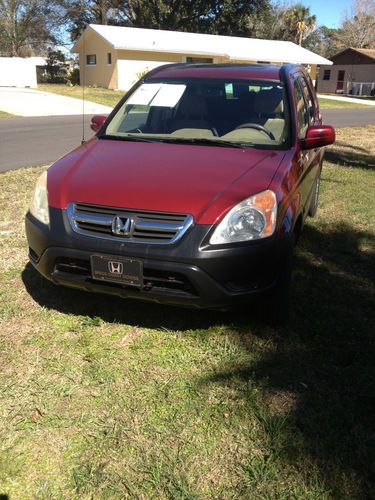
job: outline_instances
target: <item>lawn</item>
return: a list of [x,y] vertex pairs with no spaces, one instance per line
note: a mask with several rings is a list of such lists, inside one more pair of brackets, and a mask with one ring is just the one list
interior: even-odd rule
[[319,100],[320,109],[341,109],[345,108],[358,109],[372,109],[372,107],[368,105],[364,104],[361,104],[360,101],[357,103],[348,102],[342,101],[338,101],[333,99],[329,99],[329,97],[325,98],[320,97]]
[[[123,91],[116,91],[98,87],[85,87],[84,94],[86,100],[112,107],[114,107],[123,96],[125,92]],[[42,91],[54,93],[70,97],[82,99],[83,89],[81,86],[75,86],[71,87],[63,84],[38,84],[38,89]]]
[[10,118],[16,116],[11,114],[10,114],[0,110],[0,118]]
[[229,313],[185,310],[117,299],[57,287],[38,276],[28,263],[23,219],[35,181],[44,168],[18,170],[0,175],[0,297],[0,493],[14,499],[105,499],[109,498],[216,499],[371,499],[375,490],[375,443],[374,426],[375,404],[374,331],[375,289],[375,127],[339,130],[337,144],[329,148],[323,172],[321,203],[317,218],[308,220],[298,246],[293,277],[292,319],[287,327],[271,327],[255,308]]

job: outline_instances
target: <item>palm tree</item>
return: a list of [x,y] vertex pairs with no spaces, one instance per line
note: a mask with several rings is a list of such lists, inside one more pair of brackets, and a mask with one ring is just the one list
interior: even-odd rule
[[316,20],[316,15],[310,15],[310,9],[301,4],[297,4],[287,10],[284,16],[285,23],[290,34],[294,39],[298,45],[302,46],[302,41],[305,36],[315,28]]

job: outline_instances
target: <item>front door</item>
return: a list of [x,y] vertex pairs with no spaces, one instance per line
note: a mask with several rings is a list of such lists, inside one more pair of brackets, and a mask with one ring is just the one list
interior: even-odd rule
[[338,75],[336,91],[342,91],[344,87],[345,70],[340,70],[338,71]]

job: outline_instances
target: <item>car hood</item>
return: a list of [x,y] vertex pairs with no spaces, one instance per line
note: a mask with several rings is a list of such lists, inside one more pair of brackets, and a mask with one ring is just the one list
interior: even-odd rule
[[124,142],[94,138],[56,162],[48,171],[48,193],[50,206],[65,209],[70,202],[77,202],[123,208],[162,211],[191,214],[198,223],[215,223],[228,209],[248,196],[267,189],[285,152],[278,151],[195,145],[156,143]]

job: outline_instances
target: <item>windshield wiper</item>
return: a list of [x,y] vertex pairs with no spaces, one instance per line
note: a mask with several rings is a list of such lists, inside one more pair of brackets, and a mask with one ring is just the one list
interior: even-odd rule
[[154,139],[141,137],[137,135],[128,135],[124,136],[114,135],[108,135],[104,134],[99,136],[100,139],[114,140],[123,141],[142,142],[146,142],[150,143],[155,142],[160,142],[159,139]]
[[201,138],[191,138],[175,137],[149,138],[143,137],[136,135],[128,135],[124,136],[103,134],[98,137],[102,139],[123,141],[146,142],[150,143],[154,142],[171,143],[194,144],[206,145],[222,147],[228,147],[244,149],[246,147],[254,147],[255,145],[251,143],[245,143],[233,142],[219,139]]
[[225,147],[230,147],[243,149],[246,147],[251,147],[255,146],[251,143],[245,143],[233,142],[219,139],[201,138],[193,138],[171,137],[166,138],[162,138],[162,142],[180,143],[189,144],[197,144],[214,146]]

